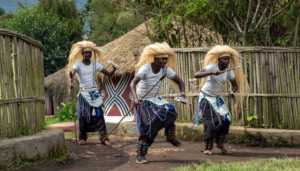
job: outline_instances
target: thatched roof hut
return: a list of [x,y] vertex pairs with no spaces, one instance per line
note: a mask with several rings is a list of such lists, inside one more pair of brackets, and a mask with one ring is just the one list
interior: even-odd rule
[[[143,48],[152,43],[148,37],[148,30],[150,33],[154,33],[151,24],[151,20],[150,20],[140,25],[123,36],[107,44],[100,48],[105,51],[104,59],[101,63],[102,66],[107,69],[110,70],[112,66],[106,61],[109,60],[113,61],[119,65],[123,72],[121,75],[117,70],[113,77],[116,79],[120,79],[122,75],[123,76],[130,74],[133,76],[135,69],[136,60]],[[49,76],[44,79],[45,87],[45,111],[52,111],[48,108],[51,108],[51,102],[47,102],[48,97],[52,97],[53,104],[54,114],[58,112],[57,107],[61,108],[62,107],[61,103],[65,103],[69,96],[69,87],[68,79],[66,75],[65,68],[64,68]],[[203,34],[202,37],[206,37],[215,33],[210,32],[207,28],[201,27],[201,30]],[[103,88],[103,83],[106,78],[102,78],[103,74],[98,74],[98,82],[100,89]],[[191,41],[192,37],[196,37],[194,31],[190,31],[189,41]],[[116,85],[118,84],[118,80],[110,80]],[[127,80],[133,78],[127,76]],[[206,46],[205,44],[201,44],[201,46]],[[106,87],[104,88],[106,93],[107,93]],[[78,88],[73,91],[77,92]]]
[[[147,30],[145,25],[144,23],[132,30],[125,35],[107,44],[101,48],[105,51],[105,55],[104,60],[102,64],[104,68],[110,68],[111,66],[112,65],[105,61],[109,60],[114,61],[122,69],[123,73],[130,73],[134,72],[134,67],[136,63],[134,55],[134,53],[141,50],[146,46],[150,44],[151,44],[151,42],[147,35]],[[117,72],[116,74],[118,75],[121,73]]]
[[[147,30],[145,24],[141,24],[141,25],[137,27],[123,36],[109,43],[100,48],[105,51],[104,61],[100,63],[103,67],[109,70],[111,69],[111,64],[108,63],[107,60],[113,61],[119,65],[123,72],[123,74],[134,74],[134,67],[136,63],[134,53],[142,49],[146,46],[150,44],[151,42],[147,36]],[[64,68],[44,78],[44,85],[46,90],[49,90],[45,92],[45,97],[49,97],[49,91],[54,95],[52,96],[53,102],[54,114],[58,112],[57,107],[61,108],[62,107],[61,103],[65,103],[69,96],[69,79],[67,78],[65,68]],[[117,71],[114,75],[118,77],[122,75]],[[45,106],[46,111],[47,110],[52,106]],[[101,85],[101,78],[99,78],[98,84]],[[49,102],[44,104],[50,104]]]
[[44,108],[45,114],[52,115],[50,114],[54,114],[58,111],[57,107],[62,108],[63,106],[59,104],[66,102],[68,97],[69,97],[68,79],[66,76],[65,72],[65,68],[64,68],[60,70],[51,75],[50,75],[45,78],[44,77],[45,97],[45,104]]

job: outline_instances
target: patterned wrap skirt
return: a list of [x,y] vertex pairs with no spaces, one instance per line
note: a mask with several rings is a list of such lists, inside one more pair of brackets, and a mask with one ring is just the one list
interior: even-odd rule
[[139,130],[140,134],[139,140],[144,139],[151,140],[149,141],[154,141],[155,138],[158,132],[163,128],[164,128],[175,121],[177,117],[177,113],[176,113],[174,108],[175,107],[170,104],[158,105],[150,101],[144,100],[142,100],[140,105],[135,106],[136,120],[136,126],[133,131],[137,131],[137,129]]

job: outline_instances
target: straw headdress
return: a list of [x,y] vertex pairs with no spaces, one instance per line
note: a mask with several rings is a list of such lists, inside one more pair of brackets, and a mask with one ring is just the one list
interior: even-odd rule
[[[148,63],[152,63],[154,60],[154,58],[162,58],[167,57],[168,59],[166,65],[167,66],[171,68],[176,74],[177,70],[177,59],[175,54],[171,49],[169,45],[165,42],[163,43],[157,43],[146,46],[143,50],[139,59],[139,63],[135,66],[135,74],[137,74],[137,73],[142,66]],[[176,83],[172,81],[171,83],[173,88],[176,90],[179,90],[177,84],[174,84]]]
[[[96,63],[100,63],[101,60],[102,62],[103,56],[103,51],[92,42],[88,41],[82,41],[77,43],[72,46],[68,60],[67,70],[66,71],[67,77],[69,77],[69,73],[72,69],[74,64],[78,61],[82,60],[83,58],[82,52],[85,51],[92,51],[92,55],[91,60],[98,62]],[[96,78],[98,78],[97,76]]]
[[[244,103],[243,102],[249,95],[250,90],[248,82],[244,74],[242,69],[242,65],[240,63],[240,59],[242,59],[242,58],[239,53],[235,50],[226,45],[222,46],[218,45],[214,47],[206,54],[204,61],[204,67],[214,63],[218,63],[218,58],[226,56],[230,56],[230,67],[232,68],[236,67],[241,66],[241,68],[234,70],[235,78],[237,82],[238,86],[238,89],[236,93],[239,93],[244,95],[242,96],[236,96],[236,103],[239,106]],[[201,87],[204,85],[205,81],[205,76],[201,81]]]
[[157,43],[146,46],[143,50],[139,59],[139,63],[135,66],[135,69],[136,75],[141,66],[142,66],[148,63],[150,63],[154,61],[154,58],[157,58],[168,57],[167,63],[166,65],[176,72],[177,64],[177,59],[175,53],[173,52],[168,44],[164,42],[165,43]]

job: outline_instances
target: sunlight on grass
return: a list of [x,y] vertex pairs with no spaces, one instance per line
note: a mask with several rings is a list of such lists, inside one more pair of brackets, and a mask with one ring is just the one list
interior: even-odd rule
[[47,128],[49,128],[49,124],[50,125],[58,123],[71,122],[73,122],[73,120],[67,121],[58,121],[57,118],[45,118],[46,129]]
[[74,137],[75,137],[75,131],[71,131],[73,132],[65,132],[64,131],[65,139],[70,139]]
[[187,166],[183,167],[172,168],[171,171],[228,171],[280,171],[299,171],[300,167],[300,160],[296,159],[292,159],[286,158],[287,159],[282,159],[270,158],[272,159],[254,160],[246,162],[240,162],[222,163],[212,162],[210,161],[202,162],[201,165],[191,164]]

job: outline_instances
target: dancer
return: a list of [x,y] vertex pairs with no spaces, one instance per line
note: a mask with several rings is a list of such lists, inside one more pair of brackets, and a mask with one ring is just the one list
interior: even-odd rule
[[[201,87],[199,99],[199,103],[194,115],[193,119],[195,119],[195,124],[201,119],[203,119],[204,129],[204,154],[212,155],[213,143],[214,138],[217,145],[216,147],[220,149],[222,153],[226,154],[228,152],[224,147],[224,142],[225,138],[228,133],[231,119],[231,115],[225,103],[224,99],[221,95],[222,87],[226,83],[227,77],[230,81],[232,86],[232,90],[229,95],[233,98],[237,106],[243,104],[243,101],[249,92],[249,86],[245,76],[241,69],[233,70],[222,72],[220,71],[228,69],[229,63],[231,68],[241,66],[239,62],[240,58],[241,58],[238,52],[228,46],[220,46],[218,45],[211,49],[207,54],[204,60],[204,68],[199,71],[195,73],[194,78],[203,78],[201,82]],[[246,95],[242,96],[235,97],[234,91]]]
[[[103,54],[101,50],[97,48],[95,44],[89,41],[82,41],[74,44],[71,50],[69,57],[69,62],[67,70],[67,74],[68,76],[71,70],[73,77],[76,72],[78,77],[80,88],[78,95],[78,105],[77,109],[79,124],[79,144],[83,145],[87,139],[87,132],[92,132],[99,131],[99,140],[104,144],[108,146],[110,145],[108,138],[104,142],[103,139],[107,133],[105,124],[104,115],[102,108],[103,104],[102,98],[99,93],[96,82],[96,72],[98,71],[110,77],[113,75],[116,69],[114,66],[113,70],[109,72],[98,63],[103,59]],[[70,89],[73,89],[73,79],[70,78]]]
[[[166,77],[172,80],[172,84],[176,83],[178,85],[181,92],[181,97],[185,98],[185,89],[184,84],[174,71],[177,66],[177,60],[174,52],[172,51],[167,43],[155,43],[144,48],[139,60],[139,62],[136,66],[136,75],[130,84],[131,91],[134,99],[135,111],[137,119],[137,126],[140,133],[139,140],[137,143],[137,154],[136,163],[147,163],[145,156],[147,153],[149,147],[153,142],[158,132],[163,128],[165,128],[166,141],[177,147],[181,147],[181,143],[175,138],[175,126],[174,122],[177,117],[174,107],[162,97],[158,96],[158,92],[162,82],[158,83],[144,98],[139,104],[138,99],[145,95],[159,80],[166,73]],[[137,89],[136,91],[136,86],[138,83]]]

